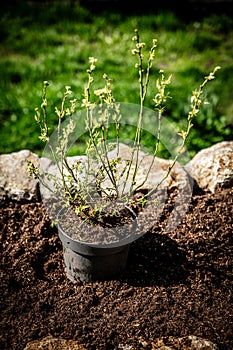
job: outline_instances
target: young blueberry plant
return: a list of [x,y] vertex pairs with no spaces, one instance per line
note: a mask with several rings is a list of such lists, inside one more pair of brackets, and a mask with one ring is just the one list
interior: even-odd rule
[[[115,215],[119,205],[131,211],[135,204],[143,207],[152,193],[156,191],[161,184],[169,175],[172,169],[182,153],[194,121],[204,103],[205,104],[204,88],[207,83],[215,78],[215,73],[220,69],[219,65],[207,76],[197,89],[193,90],[190,102],[190,110],[187,116],[186,128],[179,132],[181,141],[176,154],[162,179],[144,195],[137,197],[133,195],[143,187],[147,180],[159,149],[161,138],[162,123],[167,99],[171,98],[168,88],[173,76],[166,76],[163,70],[160,70],[156,81],[155,92],[153,100],[157,118],[157,132],[152,159],[144,178],[139,184],[136,180],[139,167],[139,160],[142,138],[145,102],[147,98],[151,72],[157,46],[157,40],[153,39],[150,51],[146,52],[145,43],[141,42],[138,30],[135,30],[133,38],[134,48],[131,53],[138,59],[135,65],[138,72],[139,96],[139,108],[136,117],[136,130],[134,135],[129,159],[122,161],[120,154],[120,136],[122,115],[121,110],[121,104],[116,101],[113,95],[112,83],[107,74],[103,75],[104,86],[95,90],[94,76],[97,60],[94,56],[89,58],[90,65],[87,71],[87,83],[85,87],[81,106],[85,113],[85,131],[88,135],[85,154],[86,162],[79,161],[71,165],[67,156],[70,145],[70,137],[77,131],[79,126],[75,114],[77,110],[77,99],[71,99],[72,92],[70,87],[66,86],[60,108],[55,108],[58,122],[55,136],[56,142],[50,142],[50,129],[48,125],[47,106],[47,89],[49,85],[47,81],[44,82],[41,108],[36,108],[35,120],[39,124],[41,132],[40,139],[46,143],[59,172],[54,174],[45,171],[41,171],[32,163],[28,161],[28,170],[29,174],[40,180],[43,185],[59,199],[59,203],[63,206],[71,207],[79,217],[88,222],[95,223],[103,219],[104,215]],[[114,148],[114,157],[109,156]],[[112,138],[114,132],[114,142],[110,142]]]

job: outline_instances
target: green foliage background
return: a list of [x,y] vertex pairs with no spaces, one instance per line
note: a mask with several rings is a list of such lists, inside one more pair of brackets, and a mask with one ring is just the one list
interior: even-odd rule
[[[167,104],[166,116],[181,129],[184,125],[192,90],[202,82],[204,76],[219,64],[222,68],[217,74],[217,79],[208,85],[208,101],[212,104],[203,108],[191,133],[187,147],[192,157],[199,150],[219,141],[232,139],[233,123],[233,25],[233,19],[225,14],[211,14],[187,20],[181,19],[175,12],[159,11],[140,14],[129,12],[125,15],[120,12],[101,11],[97,14],[81,6],[61,3],[47,3],[18,2],[16,6],[2,8],[0,23],[0,122],[0,153],[11,152],[26,148],[41,154],[44,146],[38,138],[39,133],[38,126],[34,120],[34,109],[41,104],[41,96],[43,81],[48,80],[50,84],[48,95],[51,129],[56,123],[55,106],[59,105],[66,85],[70,86],[81,106],[83,90],[87,77],[88,59],[91,55],[98,59],[97,69],[96,88],[103,87],[102,76],[105,72],[112,78],[114,95],[119,102],[139,103],[138,92],[137,71],[134,67],[135,59],[131,54],[133,44],[131,40],[135,27],[139,29],[142,41],[146,43],[149,50],[153,37],[158,39],[157,55],[151,78],[151,86],[155,85],[158,69],[164,69],[167,74],[173,74],[173,81],[170,86],[172,99]],[[151,88],[146,105],[153,109],[153,92]]]

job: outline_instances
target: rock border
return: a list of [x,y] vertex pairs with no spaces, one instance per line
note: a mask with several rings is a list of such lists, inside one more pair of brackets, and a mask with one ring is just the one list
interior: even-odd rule
[[[175,187],[183,183],[185,174],[188,174],[191,180],[193,179],[200,189],[214,193],[218,188],[232,186],[233,184],[233,141],[223,141],[200,151],[184,166],[177,163],[167,181],[167,188]],[[0,155],[0,201],[7,199],[22,201],[37,201],[41,199],[39,188],[39,182],[28,176],[26,163],[28,159],[36,164],[34,165],[39,165],[41,159],[34,153],[28,150],[20,150],[22,151],[5,154]],[[149,180],[152,184],[156,176],[161,177],[161,169],[166,170],[172,161],[160,158],[156,158]],[[146,158],[142,160],[144,167],[148,166]],[[78,157],[70,157],[72,163]],[[141,176],[143,176],[143,171],[141,171]]]

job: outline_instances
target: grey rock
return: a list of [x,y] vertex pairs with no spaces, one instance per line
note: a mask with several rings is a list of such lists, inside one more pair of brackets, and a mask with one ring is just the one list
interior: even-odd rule
[[[148,176],[141,188],[144,189],[151,189],[161,182],[165,176],[168,169],[172,162],[171,160],[168,160],[157,157],[156,156]],[[174,187],[180,188],[190,188],[190,180],[185,169],[177,162],[173,168],[169,176],[159,185],[164,188],[170,189]],[[120,161],[118,165],[117,163],[115,176],[118,180],[118,186],[121,187],[125,178],[126,172],[123,171],[131,157],[131,148],[124,144],[119,144],[119,150],[118,154],[115,149],[109,152],[108,157],[110,160],[119,157]],[[146,153],[140,150],[138,161],[138,168],[135,180],[136,182],[135,188],[143,183],[153,159],[152,155]],[[59,172],[57,167],[54,163],[44,157],[41,161],[41,170],[57,176],[59,179]],[[87,157],[83,156],[77,156],[75,157],[68,157],[68,164],[73,165],[77,162],[82,162],[84,170]],[[134,156],[128,179],[128,185],[129,187],[133,176],[134,167],[136,160]],[[109,180],[103,180],[102,187],[105,190],[112,187]],[[51,194],[46,189],[43,189],[43,196],[48,198]],[[101,165],[93,164],[97,172]],[[124,172],[124,176],[119,176]],[[84,175],[85,170],[82,175]]]
[[191,175],[196,181],[198,185],[201,189],[215,193],[216,189],[220,187],[225,187],[233,185],[233,141],[223,141],[212,146],[208,148],[204,149],[197,153],[194,157],[185,167],[185,168]]
[[0,155],[0,200],[8,198],[20,201],[34,201],[38,200],[40,196],[38,186],[38,181],[29,176],[27,172],[27,160],[32,161],[35,165],[39,165],[39,157],[35,154],[26,149],[21,151],[8,154],[4,154]]
[[[190,189],[190,179],[185,169],[177,161],[172,169],[169,175],[166,177],[167,172],[172,163],[172,160],[168,160],[157,157],[155,157],[153,161],[153,156],[144,152],[140,150],[138,158],[138,168],[137,173],[135,179],[136,183],[135,188],[139,185],[144,184],[140,187],[143,189],[151,189],[160,184],[160,188],[161,187],[168,189],[175,187],[184,189],[186,188]],[[118,155],[115,150],[109,152],[109,158],[113,159],[119,156],[121,160],[120,161],[119,165],[117,165],[117,173],[121,174],[126,164],[131,158],[131,148],[124,144],[120,144]],[[133,157],[132,165],[129,176],[129,182],[130,184],[133,177],[134,166],[136,163],[136,156]],[[149,168],[150,170],[148,176],[147,175]],[[147,177],[145,183],[144,181],[145,177]]]
[[217,345],[210,341],[193,335],[189,335],[191,336],[181,337],[164,337],[156,339],[152,344],[152,350],[218,350],[218,349]]
[[[47,158],[44,157],[39,160],[40,166],[39,164],[39,169],[41,173],[47,173],[53,176],[51,179],[46,178],[46,175],[44,179],[45,186],[41,184],[40,185],[40,192],[43,199],[45,200],[53,198],[54,182],[60,183],[61,175],[57,165],[51,160]],[[86,156],[74,156],[72,157],[67,157],[67,161],[70,167],[77,165],[75,164],[81,162],[83,167],[81,168],[85,169]],[[85,174],[83,173],[82,175],[78,174],[76,170],[73,170],[74,172],[75,177],[80,179],[82,182],[82,180],[81,176]],[[69,175],[68,171],[64,168],[64,174]]]
[[[191,335],[184,337],[162,337],[155,340],[149,343],[143,340],[144,339],[139,339],[139,344],[141,349],[149,347],[150,345],[150,349],[155,350],[218,350],[217,345],[210,341],[196,336]],[[30,341],[23,350],[86,350],[88,349],[76,341],[72,340],[67,340],[60,338],[55,338],[51,336],[48,336],[40,340]],[[126,345],[120,344],[116,349],[131,350],[135,349],[132,345],[128,344]]]
[[60,338],[54,338],[50,336],[49,336],[39,340],[37,340],[29,342],[24,349],[25,350],[88,350],[76,341],[72,340],[67,340]]

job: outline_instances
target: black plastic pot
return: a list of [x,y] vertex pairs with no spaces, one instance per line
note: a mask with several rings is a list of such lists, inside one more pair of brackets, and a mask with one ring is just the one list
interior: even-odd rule
[[[129,248],[130,243],[136,239],[134,233],[118,242],[107,244],[102,244],[98,245],[90,243],[82,242],[73,239],[67,234],[66,234],[58,223],[58,233],[63,245],[63,255],[67,277],[73,282],[80,280],[83,282],[88,282],[98,280],[108,280],[120,274],[125,269],[127,261]],[[135,224],[137,227],[137,218],[135,213]]]

